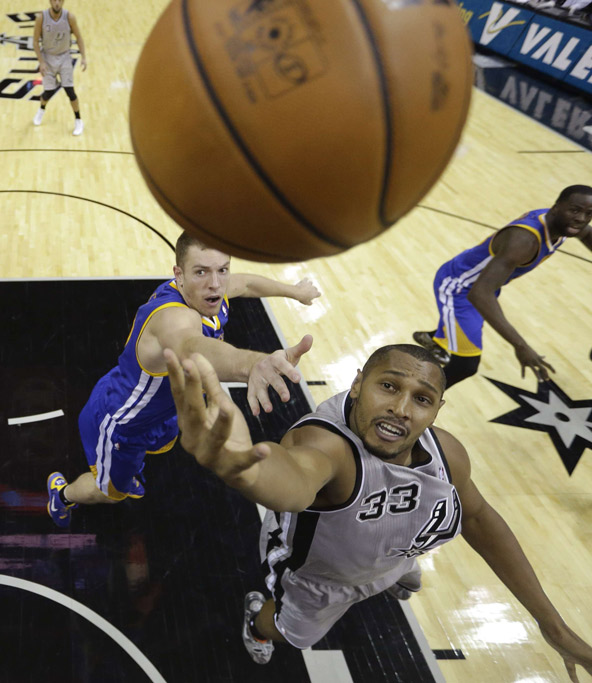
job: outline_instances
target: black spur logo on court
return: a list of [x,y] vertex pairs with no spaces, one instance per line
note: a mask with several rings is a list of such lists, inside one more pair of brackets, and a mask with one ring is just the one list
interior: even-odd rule
[[519,407],[490,421],[496,423],[540,431],[548,433],[569,475],[573,473],[585,449],[592,449],[592,399],[584,400],[573,400],[552,380],[539,383],[537,394],[492,379],[486,378],[498,388],[518,403]]

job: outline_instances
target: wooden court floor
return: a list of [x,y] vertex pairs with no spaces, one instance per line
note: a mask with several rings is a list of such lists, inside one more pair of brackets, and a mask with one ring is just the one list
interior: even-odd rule
[[[32,36],[31,5],[23,0],[4,0],[0,17],[0,32],[15,39],[0,44],[0,67],[2,82],[0,144],[1,278],[38,278],[167,276],[172,273],[171,244],[180,231],[147,191],[130,150],[127,108],[134,65],[149,28],[167,3],[163,0],[99,3],[65,2],[76,16],[87,45],[88,71],[75,70],[75,83],[86,128],[82,137],[72,138],[73,117],[66,96],[60,92],[48,107],[42,127],[32,126],[40,87],[27,88],[35,63],[23,37]],[[233,260],[233,271],[251,271],[293,282],[307,276],[316,281],[324,296],[308,309],[292,301],[272,300],[272,308],[287,341],[294,344],[304,332],[314,334],[314,347],[301,364],[305,379],[327,383],[310,387],[316,403],[348,386],[370,352],[384,344],[410,340],[414,329],[430,329],[437,321],[431,279],[444,260],[485,238],[493,230],[527,210],[551,205],[563,187],[573,184],[592,184],[591,154],[476,90],[468,123],[453,162],[423,202],[382,237],[339,256],[298,264],[270,266]],[[514,529],[551,599],[572,627],[592,643],[592,452],[585,448],[574,471],[569,475],[548,433],[490,422],[516,408],[516,401],[486,377],[534,394],[537,384],[531,376],[522,379],[510,346],[488,329],[480,374],[451,389],[437,423],[455,434],[469,449],[476,484]],[[560,658],[544,642],[531,618],[462,539],[458,540],[422,558],[425,588],[410,602],[432,649],[461,649],[466,659],[439,662],[445,679],[451,683],[542,683],[567,680]],[[571,239],[558,255],[505,290],[500,301],[508,317],[557,370],[553,381],[573,401],[592,400],[592,338],[591,255],[582,245]]]

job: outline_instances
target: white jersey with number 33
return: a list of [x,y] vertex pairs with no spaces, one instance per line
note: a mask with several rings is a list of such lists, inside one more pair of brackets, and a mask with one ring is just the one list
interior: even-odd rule
[[340,506],[329,509],[310,508],[300,513],[267,513],[264,525],[261,550],[272,572],[281,574],[283,568],[289,568],[298,576],[322,583],[356,586],[372,584],[389,585],[398,579],[412,565],[412,559],[454,538],[461,530],[461,507],[458,495],[452,483],[447,462],[433,431],[428,428],[418,440],[427,455],[424,460],[411,466],[401,466],[387,463],[367,451],[362,442],[347,426],[351,402],[347,391],[324,401],[316,411],[302,418],[293,426],[314,425],[339,434],[350,443],[356,462],[356,483],[350,499]]

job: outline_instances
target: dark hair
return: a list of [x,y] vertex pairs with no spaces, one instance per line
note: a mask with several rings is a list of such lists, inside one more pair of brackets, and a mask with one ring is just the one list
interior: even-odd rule
[[563,189],[556,201],[558,203],[568,200],[573,194],[581,194],[592,195],[592,187],[584,185],[573,185]]
[[430,351],[420,346],[412,344],[392,344],[380,348],[373,352],[367,360],[363,367],[362,371],[363,375],[375,367],[375,366],[384,361],[391,351],[398,351],[409,355],[421,361],[430,363],[439,368],[442,388],[442,393],[444,393],[446,386],[446,376],[442,367]]
[[177,240],[175,248],[176,264],[177,266],[182,267],[188,250],[192,246],[197,246],[200,250],[209,249],[209,247],[201,241],[187,232],[188,231],[183,231]]

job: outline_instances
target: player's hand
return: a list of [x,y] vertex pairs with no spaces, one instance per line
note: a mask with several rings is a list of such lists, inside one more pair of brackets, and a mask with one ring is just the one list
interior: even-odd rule
[[43,78],[44,76],[45,78],[47,71],[47,66],[45,62],[41,60],[39,62],[39,72]]
[[82,71],[85,71],[87,67],[87,62],[85,57],[82,57],[81,60],[81,65]]
[[305,335],[298,344],[289,348],[276,351],[262,358],[253,365],[248,378],[248,388],[247,397],[253,416],[259,415],[261,406],[266,413],[271,412],[272,406],[269,396],[269,388],[272,387],[278,394],[283,402],[287,402],[291,397],[287,386],[282,377],[286,376],[293,382],[298,383],[301,379],[300,373],[295,368],[302,356],[311,349],[313,340],[311,335]]
[[522,368],[521,376],[524,378],[526,368],[530,368],[533,371],[539,382],[549,380],[549,375],[548,370],[555,372],[554,368],[544,360],[544,356],[539,356],[535,350],[528,346],[520,346],[515,349],[516,356]]
[[182,447],[195,457],[199,464],[211,470],[229,484],[264,457],[265,449],[254,449],[246,422],[240,410],[223,390],[213,367],[205,357],[200,354],[194,354],[181,365],[175,353],[169,349],[165,349],[164,354],[178,417]]
[[570,679],[574,683],[579,681],[576,670],[576,665],[582,666],[588,673],[592,674],[592,648],[565,624],[562,621],[558,626],[554,625],[553,628],[547,628],[539,624],[543,636],[547,643],[557,651],[562,657]]
[[320,291],[317,288],[307,277],[294,285],[296,293],[294,298],[304,305],[311,305],[313,300],[321,295]]

